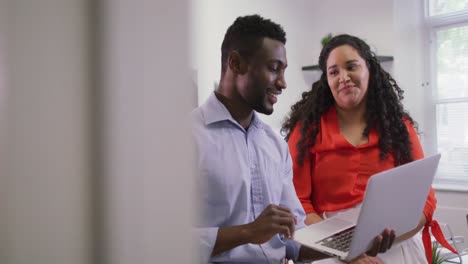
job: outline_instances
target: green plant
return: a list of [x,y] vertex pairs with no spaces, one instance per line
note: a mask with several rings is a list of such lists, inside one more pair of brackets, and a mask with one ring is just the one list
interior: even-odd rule
[[326,36],[321,39],[321,41],[322,47],[326,45],[330,40],[333,36],[331,33],[327,34]]
[[440,250],[438,249],[438,245],[439,245],[437,241],[434,241],[432,244],[432,264],[441,264],[449,258],[443,257],[445,256],[440,255]]

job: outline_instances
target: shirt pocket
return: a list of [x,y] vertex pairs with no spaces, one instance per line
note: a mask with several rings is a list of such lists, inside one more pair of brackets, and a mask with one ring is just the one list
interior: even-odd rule
[[268,197],[268,201],[266,201],[266,204],[274,204],[278,205],[281,203],[281,199],[284,185],[284,181],[286,180],[287,176],[285,173],[283,166],[277,159],[271,159],[268,161],[264,162],[260,172],[259,172],[264,179],[262,183],[265,187],[264,188],[266,191],[266,197]]

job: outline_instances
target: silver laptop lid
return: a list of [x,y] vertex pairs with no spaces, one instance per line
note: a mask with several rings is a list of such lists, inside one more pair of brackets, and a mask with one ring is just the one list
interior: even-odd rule
[[437,169],[440,158],[439,154],[422,159],[417,160],[401,166],[376,174],[370,178],[360,213],[349,253],[346,259],[353,259],[369,249],[376,235],[381,233],[386,228],[391,228],[395,230],[397,237],[415,228],[418,224],[432,183]]

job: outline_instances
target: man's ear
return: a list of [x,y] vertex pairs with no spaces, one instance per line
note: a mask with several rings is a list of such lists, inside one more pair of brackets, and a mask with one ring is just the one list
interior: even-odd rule
[[228,59],[228,67],[235,73],[240,74],[244,74],[247,72],[248,68],[248,64],[246,59],[242,57],[238,51],[231,51],[231,52]]

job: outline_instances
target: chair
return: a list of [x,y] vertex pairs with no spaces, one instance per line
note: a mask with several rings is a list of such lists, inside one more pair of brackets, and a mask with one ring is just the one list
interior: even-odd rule
[[[466,248],[462,250],[459,249],[460,245],[464,243],[464,237],[462,236],[454,236],[452,231],[450,227],[447,223],[440,223],[441,228],[443,232],[448,243],[449,243],[457,250],[458,254],[455,254],[447,250],[442,249],[440,245],[436,241],[436,245],[441,249],[440,253],[443,258],[447,259],[449,259],[444,262],[447,263],[457,263],[462,264],[463,262],[462,256],[467,255],[468,255],[468,248]],[[468,213],[466,216],[467,224],[468,227]]]

